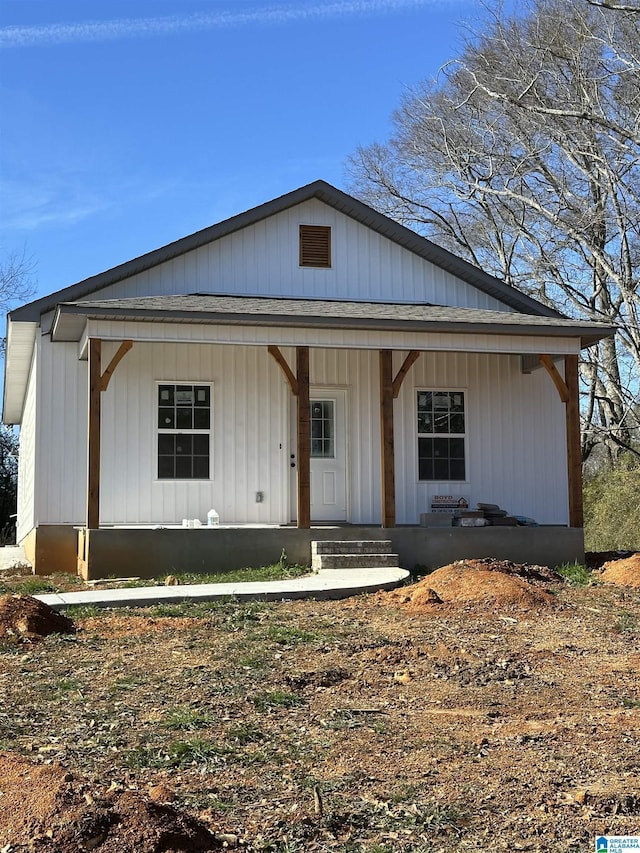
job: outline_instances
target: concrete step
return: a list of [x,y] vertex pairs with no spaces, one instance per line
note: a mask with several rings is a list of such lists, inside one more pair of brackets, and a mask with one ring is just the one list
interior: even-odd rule
[[312,568],[315,571],[326,570],[338,570],[361,569],[398,568],[398,555],[386,553],[382,554],[356,554],[351,553],[347,554],[331,554],[317,555],[312,558]]
[[378,554],[391,553],[392,545],[391,540],[342,540],[338,541],[328,540],[311,541],[312,556],[328,554],[347,554],[351,553],[358,554],[367,553]]

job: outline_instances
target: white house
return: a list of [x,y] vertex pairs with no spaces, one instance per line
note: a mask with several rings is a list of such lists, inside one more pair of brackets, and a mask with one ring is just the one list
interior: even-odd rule
[[567,319],[320,180],[258,207],[19,308],[8,315],[3,420],[20,426],[18,534],[39,570],[75,569],[77,529],[181,527],[183,519],[206,519],[214,507],[223,526],[292,525],[303,530],[322,522],[364,527],[417,525],[436,495],[450,494],[500,505],[542,524],[582,530],[577,378],[579,351],[613,332],[609,326]]

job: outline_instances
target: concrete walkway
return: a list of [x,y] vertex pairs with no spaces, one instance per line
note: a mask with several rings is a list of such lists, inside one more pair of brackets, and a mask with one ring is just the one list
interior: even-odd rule
[[17,565],[30,565],[23,547],[16,545],[8,545],[0,547],[0,570],[6,570]]
[[108,608],[123,607],[139,607],[190,601],[197,602],[221,600],[231,598],[241,601],[253,600],[270,601],[310,598],[315,599],[334,600],[369,592],[394,589],[411,575],[407,570],[396,568],[360,568],[343,570],[322,570],[314,574],[293,579],[265,582],[204,584],[84,590],[85,591],[38,595],[33,596],[58,611],[73,606],[92,606]]

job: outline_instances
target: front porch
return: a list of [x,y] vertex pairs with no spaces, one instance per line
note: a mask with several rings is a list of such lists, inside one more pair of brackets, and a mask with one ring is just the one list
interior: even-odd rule
[[[253,526],[249,525],[208,528],[145,528],[107,527],[78,530],[78,571],[87,580],[117,575],[147,578],[179,572],[217,572],[276,563],[284,550],[289,563],[311,564],[311,542],[321,540],[391,540],[393,551],[398,554],[401,567],[412,571],[416,566],[437,567],[459,559],[487,557],[552,566],[564,563],[584,560],[583,529],[559,526],[521,527],[447,528],[356,526],[327,526],[304,528],[285,526]],[[46,528],[40,528],[39,535],[45,534]]]
[[[568,321],[528,318],[529,326],[501,312],[473,311],[473,323],[458,309],[444,320],[422,318],[433,306],[400,306],[411,317],[394,318],[399,306],[366,305],[373,318],[358,324],[364,305],[313,303],[312,328],[302,324],[294,310],[312,309],[305,303],[254,306],[209,296],[196,298],[197,313],[188,316],[124,299],[117,306],[86,303],[60,305],[48,341],[41,342],[54,369],[79,394],[76,407],[61,406],[51,391],[51,444],[64,450],[42,458],[39,521],[21,541],[31,547],[36,573],[77,570],[87,578],[121,575],[151,577],[166,573],[233,569],[276,562],[284,549],[290,561],[309,564],[313,539],[390,539],[403,567],[438,566],[459,558],[487,556],[553,565],[583,558],[577,355],[583,339]],[[417,525],[436,497],[451,494],[465,499],[471,507],[482,501],[539,521],[539,528],[430,529]],[[213,530],[176,527],[182,518],[205,518],[214,506],[223,524]],[[246,318],[236,312],[259,308],[294,312]],[[86,447],[86,468],[76,451]],[[326,520],[346,527],[317,526]]]

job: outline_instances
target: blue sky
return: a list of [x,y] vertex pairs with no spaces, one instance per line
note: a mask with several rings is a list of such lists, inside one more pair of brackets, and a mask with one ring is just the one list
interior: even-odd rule
[[249,0],[13,0],[0,0],[0,253],[27,251],[36,264],[37,294],[49,293],[319,178],[343,187],[345,161],[358,145],[387,138],[390,116],[404,89],[424,78],[435,76],[440,66],[458,53],[468,26],[476,29],[485,11],[479,0]]

